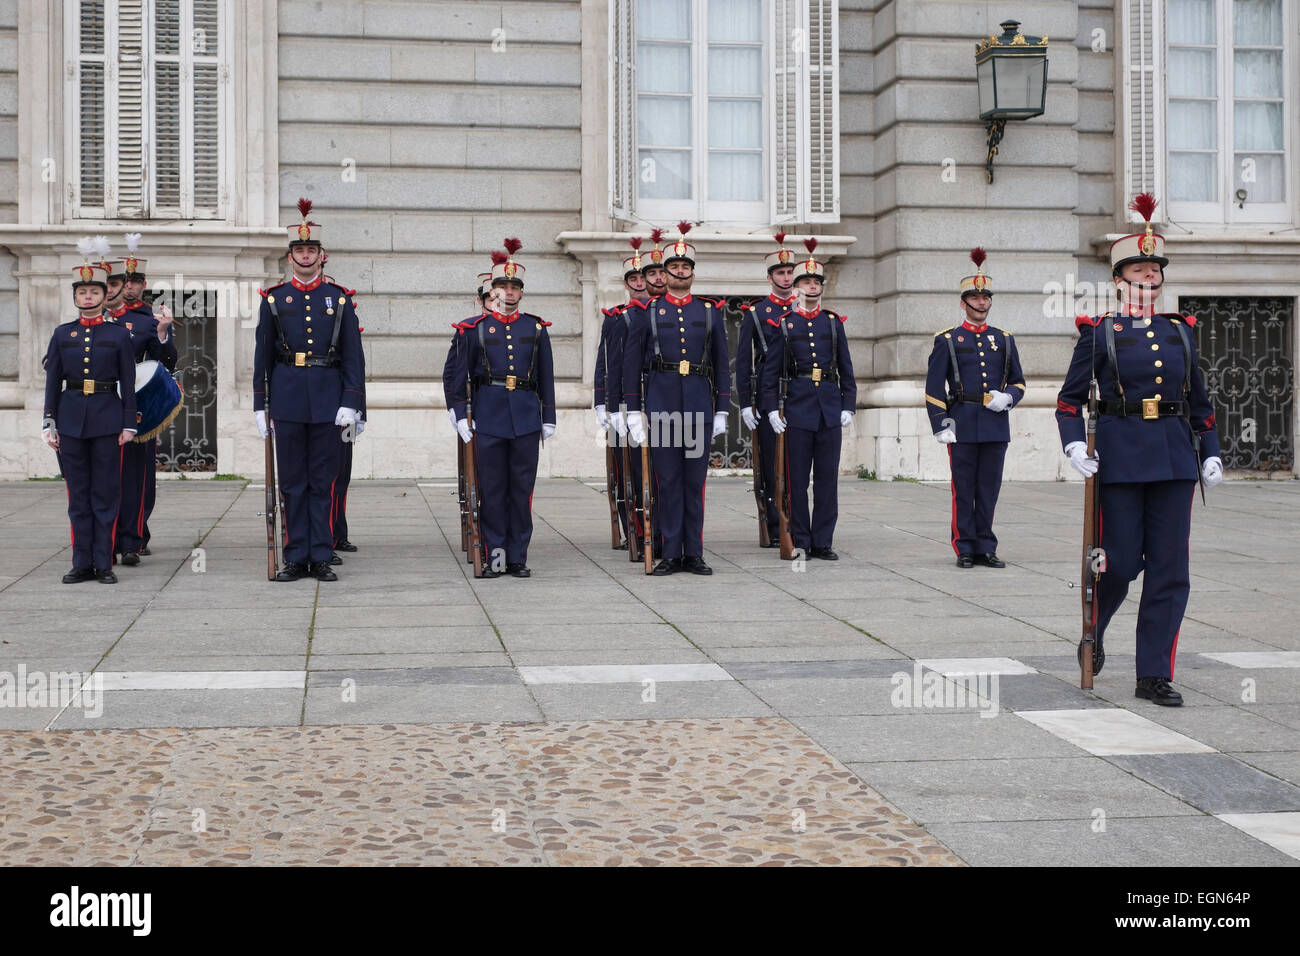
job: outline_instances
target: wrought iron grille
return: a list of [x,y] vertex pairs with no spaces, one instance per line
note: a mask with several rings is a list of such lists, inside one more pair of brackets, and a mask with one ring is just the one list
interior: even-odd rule
[[216,443],[217,373],[216,366],[217,292],[213,290],[192,289],[181,291],[170,291],[157,297],[158,301],[166,302],[177,319],[172,329],[179,356],[174,376],[184,389],[184,407],[172,426],[158,437],[157,470],[167,472],[215,472],[217,467]]
[[1215,411],[1224,468],[1260,471],[1290,471],[1294,463],[1293,421],[1294,395],[1293,337],[1294,299],[1279,297],[1185,297],[1179,299],[1179,312],[1196,316],[1195,331],[1200,364]]
[[728,343],[728,372],[730,376],[730,403],[728,413],[728,429],[726,434],[715,439],[711,448],[709,467],[716,469],[752,469],[752,435],[742,422],[735,384],[735,356],[742,313],[739,306],[752,301],[752,297],[731,297],[725,300],[725,319]]

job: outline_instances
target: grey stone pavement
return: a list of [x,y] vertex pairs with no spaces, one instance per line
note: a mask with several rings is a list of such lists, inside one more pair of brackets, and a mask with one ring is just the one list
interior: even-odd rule
[[996,524],[1007,569],[956,569],[948,540],[949,492],[945,484],[841,480],[836,563],[810,561],[801,569],[757,547],[752,495],[746,478],[714,478],[708,484],[705,543],[713,577],[650,578],[611,548],[603,488],[577,479],[541,481],[535,496],[531,579],[474,580],[459,553],[454,488],[449,480],[353,482],[348,515],[358,553],[345,556],[338,583],[267,583],[261,485],[242,481],[160,481],[151,556],[138,568],[118,568],[118,586],[60,584],[70,565],[64,485],[37,481],[0,484],[0,673],[97,672],[105,688],[98,716],[82,706],[0,706],[0,731],[662,720],[677,718],[782,718],[969,864],[1295,865],[1300,858],[1300,482],[1229,482],[1193,508],[1192,596],[1180,638],[1175,683],[1188,703],[1170,710],[1134,699],[1134,623],[1140,580],[1107,637],[1108,663],[1093,692],[1080,691],[1074,653],[1079,617],[1076,580],[1081,486],[1073,483],[1009,484],[1003,487]]

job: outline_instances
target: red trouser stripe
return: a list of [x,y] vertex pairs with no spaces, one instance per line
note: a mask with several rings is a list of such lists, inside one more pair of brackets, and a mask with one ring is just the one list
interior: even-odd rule
[[950,463],[951,522],[951,544],[955,554],[960,555],[957,544],[959,535],[958,533],[956,507],[955,486],[955,476],[952,470],[952,447],[950,443],[947,447]]

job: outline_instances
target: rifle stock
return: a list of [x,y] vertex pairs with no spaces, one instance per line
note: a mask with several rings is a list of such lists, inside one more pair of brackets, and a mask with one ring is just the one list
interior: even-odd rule
[[762,467],[762,449],[760,435],[760,427],[755,427],[751,433],[751,454],[754,478],[753,487],[757,509],[759,532],[759,542],[761,547],[767,548],[771,545],[766,516],[766,497],[768,490],[765,485]]
[[[472,563],[475,578],[482,577],[484,569],[484,558],[480,519],[480,493],[477,476],[476,463],[476,436],[471,432],[471,441],[465,445],[464,460],[464,467],[466,483],[466,513],[468,548],[467,560]],[[466,421],[472,429],[472,420],[471,413],[467,408]]]
[[647,433],[646,441],[641,447],[642,469],[642,508],[644,521],[642,546],[644,570],[647,575],[652,574],[654,566],[654,535],[651,463],[649,453],[649,437]]
[[619,486],[615,458],[615,451],[609,442],[608,431],[606,437],[606,463],[607,495],[610,511],[611,548],[618,550],[622,541],[621,528],[618,509],[619,497]]
[[460,550],[468,555],[467,501],[465,473],[465,444],[456,433],[454,437],[457,451],[457,491],[460,528]]
[[[1093,689],[1094,661],[1097,645],[1095,627],[1098,596],[1098,584],[1101,573],[1105,570],[1105,552],[1097,546],[1096,536],[1099,523],[1100,498],[1096,474],[1085,479],[1081,580],[1082,592],[1082,637],[1079,648],[1079,661],[1081,670],[1080,687],[1086,690]],[[1090,386],[1087,424],[1086,428],[1088,457],[1095,457],[1098,404],[1098,385],[1095,377]]]
[[267,581],[274,581],[278,571],[278,559],[276,539],[276,526],[278,507],[278,493],[276,478],[274,439],[270,431],[264,442],[265,474],[265,505],[267,544]]
[[642,561],[641,548],[642,535],[641,531],[642,507],[633,469],[630,444],[624,435],[620,450],[623,462],[624,495],[627,517],[627,536],[629,561],[635,563]]
[[779,546],[781,560],[792,560],[794,556],[794,548],[790,532],[789,491],[786,472],[786,437],[783,431],[776,438],[774,473],[777,498],[776,502],[779,521]]

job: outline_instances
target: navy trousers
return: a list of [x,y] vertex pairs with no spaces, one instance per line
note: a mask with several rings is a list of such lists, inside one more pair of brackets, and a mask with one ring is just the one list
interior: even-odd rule
[[952,498],[952,546],[957,555],[994,553],[998,540],[991,529],[1002,480],[1003,467],[1008,442],[958,442],[948,446],[950,458]]
[[340,440],[339,461],[339,470],[333,492],[332,515],[332,533],[334,546],[348,540],[348,529],[346,515],[347,495],[351,477],[354,443]]
[[[838,515],[837,490],[842,431],[839,426],[812,431],[790,426],[785,433],[786,441],[787,481],[790,492],[790,507],[791,536],[794,546],[807,552],[809,548],[831,548]],[[808,490],[810,471],[813,479],[813,508],[810,522]]]
[[628,503],[623,499],[625,484],[622,455],[622,445],[623,439],[618,436],[616,431],[609,429],[606,434],[607,446],[613,455],[617,508],[621,530],[625,541],[629,538],[628,513]]
[[332,423],[317,424],[275,421],[274,433],[280,487],[284,502],[284,561],[298,563],[329,561],[333,553],[333,533],[331,527],[333,488],[338,474],[339,428]]
[[115,434],[86,439],[60,436],[60,465],[66,482],[73,551],[73,568],[111,569],[115,529],[120,507],[123,452]]
[[114,548],[115,553],[139,552],[147,541],[146,534],[149,503],[149,479],[153,473],[155,441],[139,444],[132,442],[122,447],[121,505]]
[[[657,507],[653,517],[658,531],[661,558],[703,557],[703,529],[706,481],[709,457],[712,417],[689,412],[685,415],[696,415],[688,436],[680,414],[673,417],[652,412],[650,416],[649,437],[652,443],[650,451]],[[692,439],[689,448],[686,438]]]
[[498,438],[478,433],[476,437],[478,474],[481,497],[480,521],[488,566],[496,570],[505,570],[499,565],[502,555],[506,564],[525,564],[532,533],[531,503],[538,465],[541,433],[536,432],[516,438]]
[[755,471],[761,474],[763,486],[765,488],[766,520],[771,540],[776,541],[779,535],[779,517],[775,497],[775,463],[776,437],[766,416],[760,416],[756,432],[760,447],[759,462],[755,463]]
[[[636,446],[628,446],[628,453],[631,475],[631,493],[634,499],[627,502],[627,509],[630,534],[636,538],[639,548],[643,548],[645,536],[637,511],[641,504],[642,484],[641,449]],[[621,444],[627,443],[629,439],[625,435],[619,439]],[[620,469],[621,469],[622,448],[619,447]]]
[[1107,566],[1099,581],[1097,635],[1101,639],[1111,618],[1125,600],[1130,583],[1145,571],[1139,607],[1136,636],[1137,676],[1172,679],[1177,640],[1190,591],[1188,544],[1195,480],[1142,483],[1100,484],[1101,510],[1099,542],[1106,555]]

